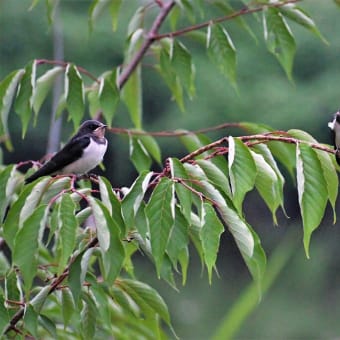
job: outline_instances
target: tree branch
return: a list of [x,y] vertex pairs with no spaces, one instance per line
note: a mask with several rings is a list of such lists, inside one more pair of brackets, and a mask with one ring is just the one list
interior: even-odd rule
[[123,71],[119,77],[118,82],[118,88],[122,88],[127,81],[130,76],[134,71],[154,41],[158,31],[160,27],[176,3],[175,0],[171,0],[166,3],[162,5],[161,9],[158,15],[153,23],[151,28],[147,34],[145,39],[141,47],[137,52],[130,62],[123,70]]
[[174,32],[170,32],[162,34],[156,35],[153,40],[160,40],[166,38],[172,38],[178,36],[180,36],[193,31],[208,27],[209,25],[218,23],[230,20],[235,18],[246,14],[250,14],[262,11],[266,8],[276,8],[281,7],[288,4],[296,3],[303,0],[289,0],[282,2],[266,3],[260,6],[254,8],[250,8],[246,7],[238,11],[228,15],[214,19],[198,24],[187,27]]

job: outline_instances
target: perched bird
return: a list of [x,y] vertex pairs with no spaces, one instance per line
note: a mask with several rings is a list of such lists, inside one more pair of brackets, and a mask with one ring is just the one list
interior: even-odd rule
[[334,147],[336,151],[336,153],[335,155],[337,163],[340,165],[340,111],[339,111],[334,114],[334,118],[333,121],[328,123],[328,127],[330,128],[332,132],[332,136]]
[[25,183],[29,183],[42,176],[48,175],[65,174],[84,174],[91,170],[101,162],[106,151],[108,142],[105,136],[105,130],[107,126],[96,120],[86,120],[80,127],[78,131],[65,146],[40,168],[33,174],[25,180]]

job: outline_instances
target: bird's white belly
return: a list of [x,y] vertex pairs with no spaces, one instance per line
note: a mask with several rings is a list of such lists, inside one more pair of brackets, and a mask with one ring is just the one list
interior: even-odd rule
[[105,144],[99,144],[91,138],[90,144],[84,149],[83,154],[79,159],[63,168],[61,174],[68,174],[72,173],[77,174],[84,174],[88,172],[97,166],[102,160],[107,148],[107,140]]

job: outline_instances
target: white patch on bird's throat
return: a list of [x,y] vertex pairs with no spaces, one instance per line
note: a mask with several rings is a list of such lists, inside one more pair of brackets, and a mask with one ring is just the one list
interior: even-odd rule
[[82,155],[79,159],[63,168],[61,174],[71,174],[69,173],[77,174],[84,174],[88,172],[97,166],[103,159],[105,153],[107,149],[107,142],[105,139],[105,143],[99,143],[95,142],[91,137],[90,139],[90,143],[83,151]]

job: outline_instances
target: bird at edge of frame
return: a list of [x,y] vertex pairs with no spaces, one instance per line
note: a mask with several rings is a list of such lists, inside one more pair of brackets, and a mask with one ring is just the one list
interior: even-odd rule
[[88,120],[83,122],[78,131],[63,148],[59,151],[39,169],[24,181],[26,184],[32,182],[40,177],[48,175],[70,174],[81,175],[86,174],[95,167],[102,161],[107,148],[108,143],[105,137],[106,125],[96,120]]
[[339,111],[334,114],[334,120],[328,123],[328,127],[331,129],[332,135],[332,140],[334,145],[335,151],[336,149],[335,157],[338,164],[339,166],[340,164],[340,111]]

